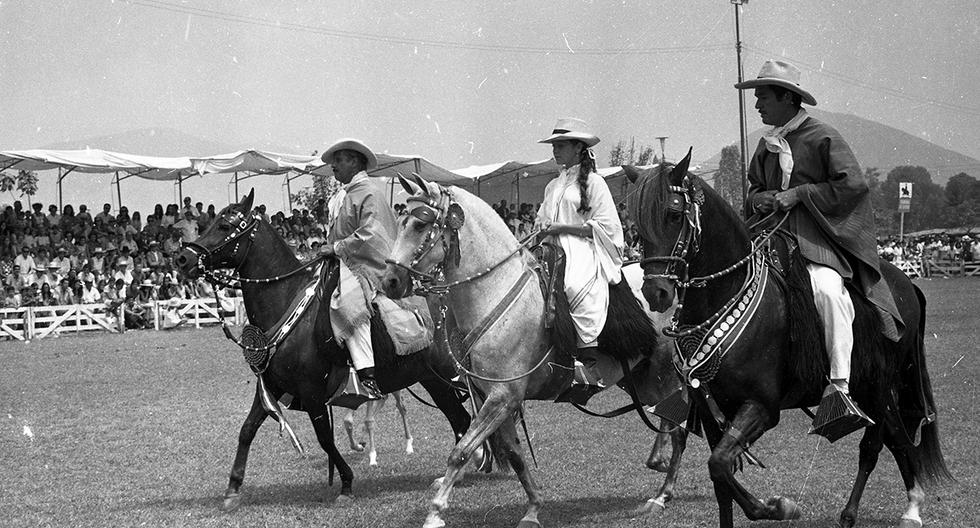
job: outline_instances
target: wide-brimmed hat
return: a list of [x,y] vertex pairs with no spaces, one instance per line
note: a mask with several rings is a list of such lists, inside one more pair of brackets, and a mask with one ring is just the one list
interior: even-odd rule
[[47,264],[47,269],[59,269],[60,267],[60,265],[59,264],[52,261]]
[[356,139],[350,138],[346,138],[337,141],[326,150],[321,156],[321,160],[326,164],[330,164],[335,153],[342,150],[351,150],[360,153],[366,157],[367,161],[366,170],[371,170],[377,167],[377,158],[373,152],[362,142]]
[[583,120],[575,118],[559,118],[550,136],[537,142],[540,143],[553,143],[557,141],[568,140],[576,140],[581,141],[589,147],[596,145],[600,140],[596,135],[592,133],[590,128]]
[[103,253],[105,253],[104,252],[103,248],[99,247],[96,247],[93,252],[94,254]]
[[756,79],[741,82],[733,86],[738,89],[748,89],[766,85],[772,85],[779,86],[799,94],[802,98],[802,102],[813,106],[817,105],[815,98],[807,91],[800,86],[801,73],[800,69],[793,65],[782,61],[774,60],[769,60],[764,63],[759,74]]
[[151,279],[144,279],[139,285],[139,287],[154,287],[155,285]]

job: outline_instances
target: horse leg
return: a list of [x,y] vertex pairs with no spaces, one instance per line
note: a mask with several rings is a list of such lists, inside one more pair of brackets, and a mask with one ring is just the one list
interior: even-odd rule
[[[667,440],[671,438],[669,433],[656,433],[655,440],[650,453],[646,462],[646,466],[650,469],[659,472],[666,472],[668,467],[668,457],[666,451]],[[664,424],[662,418],[657,426]]]
[[363,442],[359,442],[355,440],[354,426],[356,410],[351,408],[346,414],[343,420],[344,427],[349,441],[350,449],[355,452],[362,452],[366,446]]
[[848,501],[840,515],[839,524],[842,528],[852,528],[856,522],[858,509],[868,478],[875,468],[883,445],[882,438],[882,427],[880,423],[865,429],[859,448],[859,470]]
[[438,483],[438,488],[429,506],[429,512],[422,528],[437,528],[445,526],[442,514],[448,506],[448,501],[454,485],[464,472],[465,465],[476,449],[507,420],[512,420],[514,415],[520,404],[521,399],[503,386],[496,386],[492,391],[477,415],[474,422],[452,450],[447,461],[447,470],[445,476]]
[[790,498],[775,496],[764,503],[755,497],[739,484],[734,477],[734,467],[739,456],[764,433],[769,422],[768,413],[762,405],[753,401],[749,401],[742,405],[731,424],[712,451],[708,464],[710,474],[719,506],[720,524],[723,528],[732,528],[733,524],[731,501],[736,501],[749,520],[790,520],[800,517],[800,509]]
[[[654,457],[657,447],[657,443],[665,443],[662,438],[669,437],[671,441],[671,457],[667,465],[665,479],[657,495],[642,505],[634,514],[660,513],[665,510],[667,503],[672,500],[677,478],[679,471],[683,453],[686,448],[688,433],[685,429],[678,427],[675,431],[668,433],[658,433],[654,446],[654,450],[648,460],[647,467],[651,466],[650,462]],[[663,427],[667,422],[661,419],[660,426]]]
[[240,488],[243,483],[250,446],[257,431],[268,415],[265,411],[261,403],[258,385],[256,383],[256,393],[250,410],[240,429],[238,448],[230,475],[229,482],[222,504],[222,510],[226,512],[234,511],[241,505]]
[[369,466],[374,467],[378,467],[377,457],[377,453],[375,437],[375,430],[374,426],[376,421],[376,415],[383,406],[385,400],[383,400],[369,401],[368,400],[365,413],[364,425],[367,438],[367,448],[369,459]]
[[407,418],[407,409],[402,399],[402,395],[401,391],[397,391],[392,394],[395,400],[395,405],[400,415],[403,427],[406,445],[405,450],[406,454],[414,454],[413,441],[413,436],[412,436]]
[[338,472],[341,479],[341,491],[337,500],[342,502],[353,499],[352,485],[354,476],[353,471],[341,455],[335,443],[333,428],[327,406],[317,403],[313,406],[322,410],[317,414],[313,412],[308,412],[315,432],[322,449],[327,453],[329,462]]
[[896,445],[893,439],[886,440],[886,445],[893,455],[896,461],[906,489],[908,500],[908,505],[900,520],[899,528],[921,528],[923,524],[921,519],[920,512],[921,507],[925,501],[925,492],[916,475],[915,466],[911,458],[913,448],[906,448]]
[[528,497],[528,505],[525,515],[518,524],[518,528],[540,528],[538,517],[543,501],[543,497],[540,488],[532,476],[523,457],[521,449],[517,443],[517,432],[515,420],[504,420],[500,427],[492,434],[492,439],[502,453],[504,453],[519,479]]

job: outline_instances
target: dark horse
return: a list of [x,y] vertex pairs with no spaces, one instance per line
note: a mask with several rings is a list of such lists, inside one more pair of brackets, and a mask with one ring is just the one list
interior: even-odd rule
[[[820,335],[808,343],[791,339],[801,320],[791,318],[791,298],[776,280],[748,282],[771,271],[760,257],[767,246],[755,241],[735,210],[697,176],[686,176],[691,153],[678,166],[640,170],[629,167],[626,173],[636,187],[629,200],[629,214],[637,222],[644,248],[644,294],[653,309],[666,309],[678,297],[675,321],[678,349],[686,357],[710,359],[716,343],[726,342],[727,354],[716,354],[704,369],[691,369],[686,375],[712,451],[708,465],[719,508],[720,527],[733,527],[733,499],[750,519],[784,520],[799,517],[799,509],[791,499],[776,496],[763,503],[734,480],[736,461],[768,430],[778,425],[781,410],[815,406],[820,400],[827,362]],[[881,336],[877,315],[866,300],[855,296],[853,397],[876,423],[866,428],[860,444],[859,469],[850,497],[840,516],[840,525],[849,528],[855,523],[860,499],[883,445],[892,452],[904,482],[909,500],[900,527],[920,527],[919,508],[924,499],[923,485],[951,479],[942,456],[923,344],[925,296],[895,267],[882,260],[880,269],[896,300],[907,329],[898,343]],[[728,339],[729,328],[740,328],[740,336]],[[693,340],[694,348],[684,346],[684,340]],[[810,321],[816,317],[810,301]]]
[[[313,278],[312,266],[306,269],[282,239],[267,222],[252,214],[253,191],[240,202],[224,208],[206,231],[179,254],[176,261],[181,272],[189,277],[196,277],[202,269],[232,268],[240,279],[249,322],[268,332],[287,311]],[[291,331],[275,350],[262,377],[273,397],[278,398],[286,392],[294,397],[290,408],[300,409],[308,413],[320,445],[328,455],[331,477],[334,467],[339,473],[342,485],[340,498],[352,498],[353,473],[335,445],[332,420],[326,404],[348,377],[347,354],[333,339],[328,317],[330,294],[336,286],[336,273],[329,273],[326,287],[314,297]],[[441,362],[424,350],[411,356],[397,357],[390,353],[383,359],[379,349],[384,347],[388,335],[378,332],[376,321],[371,328],[377,358],[376,375],[381,391],[392,392],[420,382],[448,419],[458,441],[470,425],[470,418],[454,388],[445,381],[455,375],[454,367],[445,357]],[[256,392],[250,411],[241,428],[238,447],[223,505],[224,510],[232,510],[241,505],[239,491],[243,481],[250,445],[258,429],[268,415],[261,401],[261,390],[256,382]]]

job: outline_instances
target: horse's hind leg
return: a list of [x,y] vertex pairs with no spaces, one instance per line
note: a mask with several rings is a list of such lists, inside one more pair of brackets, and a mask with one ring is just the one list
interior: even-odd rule
[[341,490],[338,500],[348,500],[353,498],[352,486],[353,480],[353,471],[341,455],[334,439],[333,427],[327,406],[318,402],[313,404],[314,408],[323,410],[316,412],[308,412],[319,443],[328,456],[329,464],[336,468],[341,478]]
[[405,451],[408,454],[414,454],[413,439],[407,418],[407,409],[402,399],[402,395],[401,391],[397,391],[391,394],[394,396],[396,409],[398,410],[402,423],[404,432],[404,436],[406,444]]
[[916,475],[916,470],[911,458],[910,448],[905,448],[895,445],[893,441],[887,441],[886,445],[892,453],[896,461],[906,489],[908,500],[908,505],[900,520],[899,528],[921,528],[923,523],[920,514],[921,507],[925,501],[925,492]]
[[513,420],[513,416],[520,404],[520,399],[505,388],[497,385],[481,408],[470,428],[453,448],[447,461],[447,470],[445,476],[438,483],[438,488],[429,506],[429,512],[422,528],[438,528],[446,525],[441,516],[448,506],[449,499],[455,483],[463,476],[465,465],[475,450],[480,445],[507,420]]
[[355,433],[356,409],[349,409],[343,420],[344,428],[348,438],[350,449],[355,452],[363,452],[365,447],[365,442],[358,442],[355,438]]
[[505,420],[492,436],[499,449],[507,458],[524,488],[528,498],[528,507],[525,515],[518,524],[518,528],[541,528],[538,519],[538,514],[542,506],[543,500],[540,488],[533,478],[527,466],[517,442],[517,435],[516,424],[514,420]]
[[840,516],[839,525],[843,528],[852,528],[856,522],[858,509],[868,478],[875,468],[883,445],[882,438],[882,427],[880,423],[865,429],[859,448],[859,470],[848,501]]
[[378,466],[376,441],[375,434],[375,430],[376,416],[383,406],[386,399],[380,400],[368,401],[366,407],[364,425],[367,438],[367,448],[369,459],[369,466],[375,467]]
[[[665,509],[668,502],[672,500],[675,486],[680,467],[683,454],[686,448],[688,433],[685,429],[678,427],[675,431],[668,433],[659,433],[656,441],[662,443],[662,438],[669,437],[671,441],[671,456],[667,465],[665,479],[656,497],[650,499],[637,510],[635,514],[660,513]],[[664,427],[668,422],[661,420],[660,426]],[[650,459],[654,458],[655,452],[651,452]],[[651,462],[648,458],[648,468]],[[654,449],[656,451],[656,442]]]
[[262,406],[259,393],[259,385],[256,384],[256,393],[250,411],[240,429],[238,448],[230,475],[229,482],[223,501],[222,510],[228,512],[236,510],[241,505],[240,488],[243,483],[250,446],[257,431],[268,415]]

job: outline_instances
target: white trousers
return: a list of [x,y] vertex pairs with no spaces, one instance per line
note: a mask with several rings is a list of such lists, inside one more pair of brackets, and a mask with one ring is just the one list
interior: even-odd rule
[[344,342],[349,352],[355,370],[361,370],[367,368],[375,367],[373,352],[370,327],[370,322],[355,327],[351,336]]
[[849,380],[853,339],[853,331],[852,326],[855,315],[854,306],[846,290],[841,275],[832,268],[808,262],[807,267],[813,292],[816,309],[823,323],[825,343],[830,361],[830,379],[835,380]]

